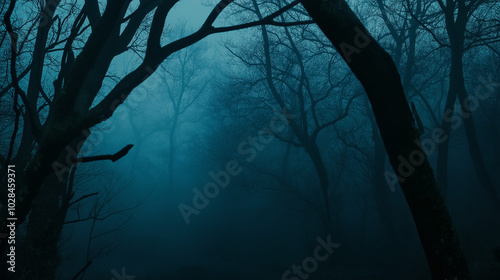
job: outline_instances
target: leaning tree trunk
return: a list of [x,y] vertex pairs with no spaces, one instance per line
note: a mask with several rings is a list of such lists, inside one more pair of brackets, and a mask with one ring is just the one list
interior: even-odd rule
[[[371,103],[390,162],[394,170],[400,179],[400,184],[414,219],[433,279],[470,279],[470,274],[464,257],[459,246],[458,236],[453,226],[452,221],[436,183],[433,172],[423,150],[418,143],[420,137],[414,126],[414,120],[406,100],[399,73],[393,61],[387,52],[366,32],[365,28],[344,0],[302,0],[303,5],[337,50],[342,54],[344,59],[363,86]],[[404,165],[412,162],[412,166]]]
[[391,190],[385,181],[384,174],[386,162],[386,157],[382,141],[379,133],[377,130],[376,122],[371,115],[370,119],[372,126],[372,137],[374,144],[374,156],[373,167],[371,176],[374,188],[375,200],[383,230],[389,235],[393,235],[396,230],[394,222],[394,214],[391,200],[389,196]]

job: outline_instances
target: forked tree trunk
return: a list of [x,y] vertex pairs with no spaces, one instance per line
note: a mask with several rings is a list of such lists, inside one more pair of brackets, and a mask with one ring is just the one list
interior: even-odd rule
[[[461,71],[457,81],[455,81],[457,85],[457,96],[462,109],[462,116],[464,124],[465,132],[468,143],[469,153],[471,157],[474,169],[483,188],[483,189],[495,210],[500,211],[500,200],[494,186],[489,174],[488,174],[485,162],[481,152],[472,115],[473,110],[469,110],[471,106],[475,106],[469,100],[466,89],[463,71]],[[455,64],[462,64],[462,56]],[[460,67],[461,70],[464,67]]]
[[471,107],[476,105],[470,102],[465,85],[463,66],[463,57],[464,35],[466,23],[465,17],[460,17],[461,20],[454,21],[450,19],[446,21],[449,39],[450,39],[451,65],[449,83],[449,90],[442,120],[442,128],[447,136],[445,141],[439,145],[438,152],[438,163],[437,172],[438,182],[446,195],[448,188],[447,172],[448,170],[449,139],[451,135],[451,130],[456,128],[451,127],[455,125],[451,117],[454,112],[454,108],[457,97],[460,104],[461,112],[456,112],[461,114],[465,130],[469,151],[475,171],[483,189],[487,195],[494,209],[500,212],[500,200],[490,176],[487,171],[485,162],[481,152],[473,119]]
[[[422,149],[418,144],[418,133],[414,126],[414,120],[407,102],[405,96],[399,73],[393,61],[387,52],[366,32],[365,28],[344,0],[302,0],[303,5],[311,16],[342,56],[365,89],[373,109],[381,135],[393,169],[400,178],[401,187],[413,216],[433,279],[470,279],[470,275],[463,255],[459,246],[458,237],[453,226],[452,221],[436,183],[433,172]],[[404,161],[415,163],[410,167],[402,165]]]
[[[450,80],[449,93],[443,118],[443,122],[447,122],[445,128],[446,135],[450,136],[450,115],[454,110],[449,106],[454,106],[457,96],[459,101],[464,124],[465,132],[473,165],[479,180],[493,207],[500,212],[500,200],[494,186],[486,167],[484,159],[481,153],[473,119],[471,107],[478,104],[470,104],[465,84],[463,65],[463,59],[465,48],[466,28],[472,13],[480,6],[466,5],[464,1],[457,1],[442,7],[445,18],[446,28],[450,44],[451,59]],[[449,145],[448,141],[438,150],[443,155],[439,155],[438,162],[438,177],[446,183],[447,173],[447,160]]]

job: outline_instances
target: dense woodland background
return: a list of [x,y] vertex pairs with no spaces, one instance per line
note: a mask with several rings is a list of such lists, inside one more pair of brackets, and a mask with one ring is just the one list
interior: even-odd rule
[[[277,0],[207,1],[112,0],[18,1],[9,13],[10,1],[0,1],[1,26],[0,33],[0,162],[2,169],[1,203],[5,212],[7,195],[7,165],[15,163],[18,189],[30,190],[19,194],[18,211],[27,215],[17,230],[17,279],[134,279],[206,280],[215,279],[432,279],[412,213],[388,158],[369,99],[349,64],[371,41],[378,42],[394,61],[422,143],[459,238],[462,251],[473,279],[500,279],[500,1],[480,0],[375,0],[346,1],[368,31],[355,29],[355,44],[343,44],[339,53],[299,2]],[[305,276],[285,273],[314,254],[319,238],[340,244],[329,257]],[[412,173],[412,163],[406,163],[398,173]],[[386,75],[382,65],[374,74]]]

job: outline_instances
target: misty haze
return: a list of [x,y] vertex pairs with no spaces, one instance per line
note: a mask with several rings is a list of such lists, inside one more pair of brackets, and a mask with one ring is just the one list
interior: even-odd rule
[[363,1],[343,0],[107,0],[1,0],[0,5],[0,168],[0,246],[2,254],[0,279],[25,280],[341,280],[500,279],[500,0],[367,0]]

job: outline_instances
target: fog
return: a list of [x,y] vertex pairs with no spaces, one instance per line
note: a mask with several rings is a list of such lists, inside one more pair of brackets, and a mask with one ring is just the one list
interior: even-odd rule
[[[448,13],[436,3],[424,1],[347,1],[369,33],[356,29],[355,46],[336,49],[299,3],[273,19],[297,24],[268,24],[205,35],[175,50],[182,40],[203,29],[206,18],[217,10],[216,28],[258,21],[286,6],[291,1],[237,1],[214,8],[215,1],[181,1],[166,12],[158,43],[175,51],[158,61],[152,40],[156,13],[152,7],[122,52],[120,44],[136,14],[149,3],[159,10],[167,1],[131,1],[127,11],[118,18],[121,37],[105,39],[99,58],[84,76],[76,103],[59,103],[57,78],[63,76],[61,89],[72,82],[71,70],[82,65],[70,61],[86,54],[86,43],[100,30],[92,25],[90,8],[86,8],[72,52],[64,51],[64,41],[51,48],[49,43],[71,36],[71,28],[88,1],[62,1],[51,18],[56,17],[50,30],[40,74],[40,89],[32,93],[33,71],[19,79],[19,85],[32,102],[43,133],[39,141],[30,130],[29,107],[11,84],[9,35],[2,25],[2,79],[0,147],[3,178],[9,164],[16,164],[18,209],[21,209],[22,184],[31,182],[29,170],[43,149],[64,143],[50,162],[26,220],[16,230],[17,270],[15,279],[173,279],[177,280],[272,279],[432,279],[432,260],[428,259],[417,227],[419,219],[409,206],[412,195],[426,195],[410,190],[403,192],[400,184],[419,174],[418,167],[428,160],[454,226],[467,267],[474,279],[500,279],[500,206],[497,194],[500,190],[500,69],[498,17],[499,1],[470,1],[469,13],[459,54],[453,51],[458,43],[449,30],[461,31],[446,19]],[[374,38],[393,59],[418,133],[420,150],[398,158],[397,169],[386,154],[393,144],[378,131],[383,119],[365,92],[366,87],[353,72],[350,60],[363,53]],[[19,1],[12,17],[14,26],[25,44],[17,56],[17,75],[34,63],[38,26],[35,14],[41,7]],[[106,111],[88,128],[81,124],[122,85],[108,117]],[[128,92],[127,78],[144,64],[149,74]],[[66,133],[62,122],[57,126],[42,125],[60,119],[70,123]],[[404,133],[394,126],[392,134],[403,142]],[[94,2],[104,19],[106,3]],[[7,191],[2,190],[2,211],[6,211]],[[55,106],[72,107],[69,114]],[[1,15],[5,15],[8,4],[2,4]]]

